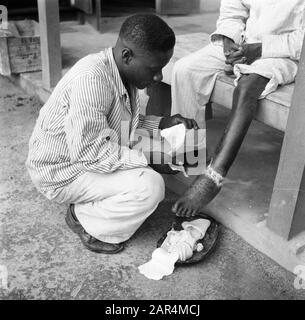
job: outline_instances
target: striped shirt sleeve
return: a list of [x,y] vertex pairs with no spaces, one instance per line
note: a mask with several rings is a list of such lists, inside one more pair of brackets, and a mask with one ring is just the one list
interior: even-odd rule
[[143,153],[136,150],[132,150],[128,147],[120,146],[118,142],[118,134],[109,127],[106,115],[112,103],[113,96],[112,90],[107,84],[105,80],[100,77],[96,77],[92,75],[87,74],[78,77],[74,80],[71,87],[70,106],[65,122],[66,139],[71,160],[71,163],[78,164],[81,169],[94,172],[112,172],[118,169],[128,168],[143,167],[147,166],[147,161]]
[[141,114],[139,116],[139,123],[138,128],[143,128],[148,130],[151,134],[155,131],[159,130],[159,124],[162,117],[160,117],[152,115],[147,115],[145,116]]

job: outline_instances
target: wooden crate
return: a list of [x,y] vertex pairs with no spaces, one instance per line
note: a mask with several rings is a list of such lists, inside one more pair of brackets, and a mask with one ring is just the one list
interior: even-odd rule
[[18,73],[41,70],[41,55],[40,48],[39,25],[36,21],[30,20],[24,20],[22,21],[9,21],[7,30],[0,29],[0,74],[5,75],[9,75],[13,73]]

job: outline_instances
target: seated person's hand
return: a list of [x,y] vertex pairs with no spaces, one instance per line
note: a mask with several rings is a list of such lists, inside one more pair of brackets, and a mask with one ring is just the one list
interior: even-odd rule
[[189,119],[184,117],[179,114],[178,114],[171,116],[167,117],[163,117],[160,122],[159,127],[161,130],[164,129],[183,123],[187,129],[199,129],[199,127],[197,123],[194,119]]
[[225,36],[223,36],[223,49],[224,55],[226,58],[235,52],[240,50],[240,46],[236,44],[235,43],[232,39]]
[[[235,43],[232,39],[225,36],[223,36],[223,52],[226,59],[225,63],[227,64],[224,69],[224,70],[227,75],[232,75],[233,73],[233,65],[231,61],[232,61],[233,56],[238,60],[242,58],[240,51],[241,47]],[[227,59],[232,59],[230,60]]]
[[243,54],[246,59],[246,63],[250,65],[252,63],[256,60],[260,58],[262,54],[262,43],[254,43],[248,44],[246,43],[242,45],[242,48]]
[[262,51],[262,44],[260,43],[253,43],[249,44],[245,43],[246,44],[241,45],[239,49],[227,54],[227,56],[225,53],[226,59],[225,63],[234,67],[235,64],[250,64],[254,62],[256,60],[261,57]]

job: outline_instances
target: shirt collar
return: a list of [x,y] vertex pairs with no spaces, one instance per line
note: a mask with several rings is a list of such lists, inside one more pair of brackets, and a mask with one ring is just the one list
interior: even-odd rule
[[108,59],[110,68],[110,72],[114,80],[114,82],[118,90],[120,96],[122,96],[126,94],[128,95],[126,88],[123,83],[116,63],[114,58],[112,48],[107,48],[105,51],[106,58]]

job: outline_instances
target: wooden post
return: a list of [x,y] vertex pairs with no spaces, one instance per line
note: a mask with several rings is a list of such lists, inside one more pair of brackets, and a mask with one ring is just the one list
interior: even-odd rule
[[75,0],[73,5],[80,10],[79,15],[79,20],[82,25],[86,22],[87,22],[93,26],[93,27],[101,33],[102,29],[101,23],[102,25],[101,16],[101,0]]
[[0,66],[1,74],[6,76],[11,75],[10,59],[9,54],[8,48],[7,39],[6,37],[0,37]]
[[0,29],[4,29],[4,30],[8,29],[8,12],[6,6],[2,5],[0,5]]
[[41,54],[42,66],[42,76],[43,86],[48,89],[54,87],[60,79],[62,75],[61,53],[60,40],[59,12],[58,0],[38,0],[39,21],[40,29]]
[[267,221],[267,226],[277,234],[288,240],[298,233],[305,230],[305,177],[304,173],[305,161],[305,103],[304,95],[305,91],[305,41],[304,41],[293,95],[286,128],[280,159],[269,210],[269,215]]

